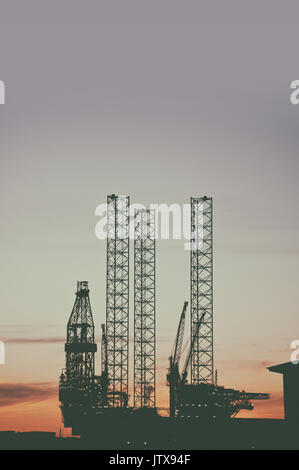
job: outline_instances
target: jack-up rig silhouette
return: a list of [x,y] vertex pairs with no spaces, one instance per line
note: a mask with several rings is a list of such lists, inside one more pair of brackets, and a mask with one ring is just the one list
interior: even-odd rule
[[[107,199],[107,261],[106,284],[106,323],[102,325],[101,358],[101,375],[95,375],[95,356],[97,349],[87,281],[78,282],[75,303],[67,326],[66,357],[66,367],[60,376],[59,391],[60,406],[65,427],[71,427],[73,435],[88,436],[101,436],[106,446],[121,445],[128,446],[139,437],[143,442],[152,441],[154,435],[158,436],[189,423],[192,427],[213,422],[223,423],[234,418],[241,409],[253,410],[252,400],[268,399],[270,395],[263,393],[249,393],[219,386],[214,371],[213,338],[213,202],[211,197],[191,198],[190,283],[190,343],[182,372],[179,368],[183,350],[184,331],[188,302],[184,302],[167,374],[167,382],[169,386],[169,416],[162,416],[156,405],[156,239],[155,214],[153,210],[139,209],[134,212],[134,370],[133,405],[129,405],[129,202],[129,197],[110,195]],[[142,437],[138,436],[142,428]]]

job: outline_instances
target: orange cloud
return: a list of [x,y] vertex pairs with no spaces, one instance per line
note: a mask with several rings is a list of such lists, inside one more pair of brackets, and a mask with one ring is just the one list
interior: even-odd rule
[[3,339],[4,343],[20,344],[31,343],[63,343],[65,342],[65,338],[59,337],[55,337],[35,338],[25,338],[19,337],[21,338],[13,338]]
[[57,385],[50,382],[51,383],[35,383],[31,384],[15,383],[0,383],[0,407],[4,407],[18,404],[23,403],[29,403],[42,401],[47,399],[56,394],[57,394]]

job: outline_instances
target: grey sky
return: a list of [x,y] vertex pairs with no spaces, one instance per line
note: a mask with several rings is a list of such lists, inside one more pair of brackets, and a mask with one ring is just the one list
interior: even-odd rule
[[[1,299],[1,323],[8,324],[60,324],[64,326],[72,305],[76,281],[85,278],[91,281],[91,293],[98,328],[104,319],[105,246],[94,237],[95,208],[110,193],[129,194],[134,202],[188,202],[190,196],[214,196],[215,214],[215,284],[216,346],[224,337],[281,338],[280,347],[286,349],[298,326],[298,139],[299,108],[290,104],[290,82],[298,78],[299,2],[283,1],[134,1],[9,1],[0,2],[0,79],[6,83],[6,104],[0,107]],[[175,326],[182,303],[188,295],[188,256],[178,242],[159,245],[158,316],[162,333],[171,320]],[[286,352],[280,359],[288,360]]]

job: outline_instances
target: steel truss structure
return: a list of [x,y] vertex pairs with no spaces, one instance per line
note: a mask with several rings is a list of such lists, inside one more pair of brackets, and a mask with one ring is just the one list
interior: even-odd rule
[[213,357],[213,202],[211,198],[205,196],[201,198],[191,198],[191,232],[190,255],[190,269],[191,325],[191,338],[193,338],[194,332],[202,314],[205,313],[196,342],[193,348],[191,366],[191,384],[196,385],[202,382],[212,384],[214,364]]
[[135,211],[134,235],[134,407],[155,407],[156,403],[156,332],[155,311],[156,307],[155,290],[155,212],[151,210],[142,209]]
[[94,379],[95,355],[97,348],[94,338],[94,325],[89,296],[88,281],[77,282],[77,289],[75,302],[72,311],[67,327],[67,341],[65,345],[66,357],[66,380],[70,388],[78,390],[84,388],[88,388]]
[[128,371],[129,319],[129,197],[121,196],[111,195],[107,197],[107,263],[106,286],[106,330],[107,352],[107,366],[109,386],[110,406],[117,407],[126,407],[128,404]]

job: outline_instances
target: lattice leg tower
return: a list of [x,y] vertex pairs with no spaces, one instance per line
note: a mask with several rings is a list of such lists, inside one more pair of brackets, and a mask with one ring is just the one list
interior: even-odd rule
[[107,197],[107,268],[106,301],[106,321],[107,355],[110,405],[124,407],[128,405],[128,348],[129,340],[128,336],[129,330],[129,197],[112,195]]
[[155,407],[156,403],[156,337],[155,314],[155,215],[154,211],[144,209],[135,211],[135,223],[134,260],[134,407]]
[[190,274],[191,280],[191,338],[203,311],[206,313],[192,354],[191,369],[191,380],[192,384],[199,384],[200,382],[213,383],[213,371],[214,367],[213,360],[213,207],[212,198],[205,197],[199,198],[191,198],[191,245],[190,258],[191,270]]

